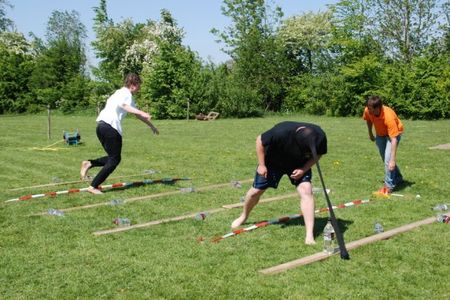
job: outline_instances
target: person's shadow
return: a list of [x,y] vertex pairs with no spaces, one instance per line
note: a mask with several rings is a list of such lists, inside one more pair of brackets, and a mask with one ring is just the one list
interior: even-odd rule
[[[326,225],[329,219],[328,217],[315,217],[314,232],[314,237],[316,238],[322,235],[323,233],[324,228]],[[282,229],[283,228],[290,226],[305,226],[303,216],[299,216],[301,217],[292,220],[286,221],[288,222],[278,223],[278,225],[280,225]],[[343,233],[348,229],[349,225],[353,224],[353,221],[345,220],[337,218],[338,225],[341,232],[342,233]]]
[[416,183],[411,181],[405,180],[402,181],[402,182],[395,187],[394,191],[401,191],[405,189],[414,185]]

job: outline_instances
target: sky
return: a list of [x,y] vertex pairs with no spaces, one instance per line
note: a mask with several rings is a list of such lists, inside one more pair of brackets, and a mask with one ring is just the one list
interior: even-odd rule
[[[229,18],[222,15],[221,8],[223,0],[107,0],[107,9],[108,15],[116,23],[128,18],[132,19],[134,23],[144,23],[148,19],[159,21],[161,8],[169,10],[177,22],[179,27],[183,29],[185,33],[183,44],[190,47],[190,49],[198,53],[201,58],[206,61],[211,61],[217,64],[225,61],[230,58],[220,49],[225,45],[216,42],[216,38],[210,31],[213,27],[220,31],[230,24]],[[94,15],[93,7],[99,7],[100,0],[6,0],[14,7],[6,9],[6,16],[14,22],[17,30],[28,37],[28,33],[32,32],[37,36],[45,40],[47,21],[54,10],[71,12],[73,10],[77,11],[80,15],[81,22],[86,26],[88,38],[86,39],[88,63],[94,66],[97,62],[94,51],[90,48],[90,42],[96,38],[92,28]],[[334,4],[339,0],[274,0],[275,5],[280,6],[284,13],[284,18],[310,11],[317,12],[326,10],[328,4]]]

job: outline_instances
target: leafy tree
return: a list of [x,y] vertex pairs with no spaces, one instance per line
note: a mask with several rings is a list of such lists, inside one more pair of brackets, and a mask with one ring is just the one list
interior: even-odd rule
[[197,103],[202,102],[205,93],[204,80],[201,63],[196,54],[189,49],[185,48],[181,43],[183,34],[182,30],[178,29],[175,21],[167,10],[161,10],[161,22],[153,22],[146,28],[147,36],[152,38],[143,43],[149,45],[151,41],[155,41],[148,56],[137,54],[143,64],[143,75],[142,96],[146,102],[151,104],[152,113],[159,118],[182,118],[186,116],[186,112],[188,101],[192,105],[191,110],[194,111],[197,109]]
[[383,83],[382,83],[380,74],[383,68],[383,64],[380,62],[378,57],[373,55],[367,55],[356,61],[341,68],[340,75],[342,79],[341,93],[334,97],[335,102],[333,106],[333,115],[344,116],[359,115],[364,104],[364,100],[370,95],[375,94],[378,89]]
[[126,19],[121,22],[116,24],[108,17],[107,10],[106,0],[100,0],[100,6],[93,8],[96,14],[94,20],[94,30],[96,34],[96,40],[91,43],[96,53],[96,55],[100,60],[98,67],[93,69],[93,73],[99,78],[112,83],[116,88],[122,84],[122,79],[127,73],[131,71],[139,73],[142,69],[142,63],[140,55],[144,52],[143,47],[139,47],[136,43],[145,39],[145,30],[143,30],[145,24],[140,23],[134,24],[131,19]]
[[442,6],[442,13],[444,18],[444,22],[441,26],[443,32],[443,36],[444,48],[446,52],[450,52],[450,2],[445,2]]
[[29,97],[28,80],[33,68],[33,57],[31,54],[31,47],[22,34],[15,32],[0,32],[0,114],[7,112],[21,112],[25,111],[28,103]]
[[329,5],[332,13],[332,22],[333,32],[330,50],[335,58],[336,66],[342,66],[356,61],[368,55],[373,55],[377,56],[381,59],[384,55],[382,45],[375,39],[373,27],[372,7],[368,1],[364,0],[342,0],[333,5]]
[[[63,111],[69,112],[80,103],[82,107],[87,100],[86,95],[85,84],[73,85],[74,81],[79,81],[81,77],[86,77],[85,72],[85,64],[86,60],[83,41],[86,36],[85,28],[79,19],[79,14],[73,10],[71,13],[65,12],[54,11],[49,19],[47,29],[47,43],[36,58],[35,67],[31,76],[29,84],[36,96],[37,101],[35,105],[48,105],[52,108],[56,108],[60,104]],[[80,91],[74,91],[74,86],[80,87]],[[76,99],[68,93],[74,93],[78,96]],[[66,85],[71,85],[71,87],[66,87]],[[75,102],[69,104],[68,101]]]
[[429,44],[437,29],[437,17],[436,6],[437,0],[373,0],[374,5],[375,25],[378,31],[378,38],[386,47],[387,53],[394,58],[398,58],[407,63],[411,62],[412,58],[419,55],[424,48]]
[[130,19],[116,25],[108,16],[106,10],[106,1],[101,1],[99,7],[95,9],[96,15],[94,28],[97,34],[97,39],[93,44],[97,51],[97,56],[102,58],[99,67],[96,71],[96,75],[116,85],[121,84],[121,79],[125,74],[132,72],[141,74],[143,79],[139,102],[152,105],[151,109],[154,115],[160,118],[184,118],[188,100],[195,107],[196,103],[204,99],[205,88],[199,83],[204,83],[205,78],[200,61],[194,53],[182,45],[183,30],[177,27],[177,23],[168,10],[161,10],[161,18],[159,22],[149,20],[144,24],[134,24]]
[[382,73],[383,84],[379,92],[389,104],[396,108],[396,111],[404,117],[418,119],[437,119],[450,117],[450,65],[448,64],[449,54],[440,56],[426,56],[414,58],[410,64],[406,65],[399,62],[386,66]]
[[117,24],[112,23],[108,23],[108,26],[97,30],[97,40],[91,43],[96,51],[97,57],[101,59],[98,67],[93,70],[95,75],[100,78],[108,81],[112,83],[117,87],[122,84],[122,79],[125,75],[121,69],[121,65],[126,55],[127,49],[130,48],[138,36],[142,24],[135,25],[130,19],[127,19],[122,22]]
[[6,13],[6,7],[8,7],[12,8],[13,6],[6,0],[0,0],[0,32],[7,31],[9,31],[14,28],[14,23],[11,19],[7,18]]
[[227,48],[222,49],[233,58],[232,72],[235,83],[246,86],[246,90],[250,89],[254,91],[245,94],[247,98],[243,99],[251,107],[268,110],[279,110],[284,96],[284,85],[287,78],[287,63],[285,54],[281,44],[277,42],[275,34],[276,27],[282,16],[282,10],[277,6],[274,10],[262,0],[223,0],[222,13],[226,16],[231,18],[232,24],[221,32],[216,29],[211,30],[218,38],[226,44]]
[[290,52],[290,56],[295,58],[298,64],[304,65],[304,67],[309,73],[313,73],[316,65],[323,65],[322,61],[328,56],[328,47],[332,36],[331,13],[329,12],[317,13],[310,12],[298,16],[294,16],[284,20],[282,25],[278,33],[284,47]]

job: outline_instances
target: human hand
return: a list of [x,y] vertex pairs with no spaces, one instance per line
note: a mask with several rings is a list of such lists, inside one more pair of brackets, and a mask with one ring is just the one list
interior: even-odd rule
[[266,178],[267,176],[267,167],[263,165],[258,165],[257,172],[260,175]]
[[153,133],[153,134],[158,135],[159,135],[159,131],[153,124],[149,124],[149,126],[151,129]]
[[296,169],[291,173],[290,178],[291,178],[295,180],[299,179],[304,175],[304,171],[301,169]]
[[375,141],[375,138],[371,132],[369,135],[369,138],[372,142]]
[[151,116],[147,113],[142,111],[141,114],[140,113],[142,119],[150,121],[151,120]]

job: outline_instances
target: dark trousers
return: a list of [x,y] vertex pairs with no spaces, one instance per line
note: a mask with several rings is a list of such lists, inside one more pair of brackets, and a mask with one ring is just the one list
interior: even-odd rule
[[107,154],[107,156],[92,160],[90,160],[92,167],[97,167],[101,166],[103,167],[93,180],[91,184],[92,187],[96,188],[106,180],[108,176],[112,173],[119,164],[121,160],[122,138],[118,131],[106,123],[102,121],[98,123],[96,130],[97,136]]

